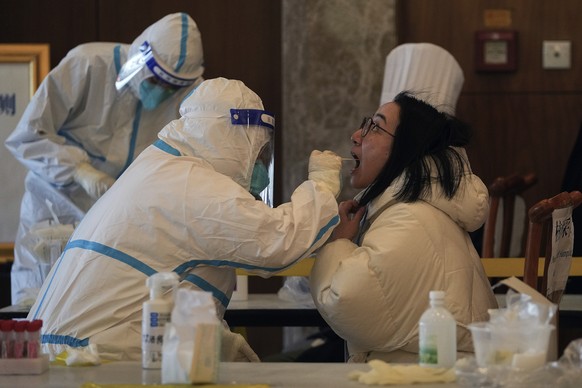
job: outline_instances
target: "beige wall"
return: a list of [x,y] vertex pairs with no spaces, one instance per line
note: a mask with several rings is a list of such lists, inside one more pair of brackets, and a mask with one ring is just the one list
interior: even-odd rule
[[[349,157],[350,136],[360,123],[363,116],[372,114],[379,104],[385,57],[396,44],[395,29],[395,0],[282,0],[282,35],[283,63],[282,67],[283,121],[279,127],[283,132],[282,164],[283,200],[288,200],[293,189],[306,178],[308,157],[313,149],[331,150]],[[344,189],[341,198],[351,197],[353,193],[349,187],[349,169],[353,166],[350,161],[344,169]]]

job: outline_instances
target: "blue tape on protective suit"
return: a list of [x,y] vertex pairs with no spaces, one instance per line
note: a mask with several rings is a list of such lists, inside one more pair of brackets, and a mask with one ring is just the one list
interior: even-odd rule
[[231,117],[231,123],[234,125],[248,125],[263,126],[274,130],[275,124],[275,119],[273,114],[269,112],[263,110],[253,109],[230,109]]

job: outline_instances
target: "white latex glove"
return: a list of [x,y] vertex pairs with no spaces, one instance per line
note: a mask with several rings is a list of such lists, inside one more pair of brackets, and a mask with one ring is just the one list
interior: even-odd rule
[[399,385],[419,383],[421,384],[432,383],[448,383],[456,381],[455,369],[423,367],[419,365],[390,364],[380,360],[371,360],[367,363],[371,368],[369,372],[357,371],[353,371],[349,373],[349,378],[368,385]]
[[79,348],[73,348],[69,347],[65,361],[67,366],[80,366],[101,365],[101,360],[97,348],[96,344],[89,344],[88,346]]
[[255,353],[242,335],[231,331],[224,326],[222,330],[221,357],[221,361],[226,362],[260,362],[259,356]]
[[115,179],[108,175],[96,169],[87,162],[80,163],[75,171],[73,179],[94,199],[98,199],[112,186],[115,181]]
[[341,191],[342,186],[341,175],[341,166],[342,160],[340,156],[331,151],[323,151],[313,150],[310,156],[308,172],[309,170],[308,178],[316,182],[331,192],[337,198]]

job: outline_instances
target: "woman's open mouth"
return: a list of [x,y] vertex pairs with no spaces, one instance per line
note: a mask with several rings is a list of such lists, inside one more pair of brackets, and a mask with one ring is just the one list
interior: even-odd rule
[[358,156],[354,153],[352,151],[351,155],[355,162],[355,165],[353,169],[352,168],[352,172],[357,169],[359,168],[360,164],[360,160]]

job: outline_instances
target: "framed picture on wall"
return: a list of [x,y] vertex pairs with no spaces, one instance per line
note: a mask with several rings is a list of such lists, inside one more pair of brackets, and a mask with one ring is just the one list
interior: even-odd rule
[[475,67],[477,72],[507,72],[517,70],[517,32],[512,30],[505,30],[493,31],[487,30],[485,31],[477,31],[475,34]]
[[18,225],[20,204],[24,190],[24,178],[27,171],[4,146],[4,142],[14,129],[40,83],[48,73],[50,69],[50,50],[48,44],[0,44],[0,204],[0,243],[14,241]]

